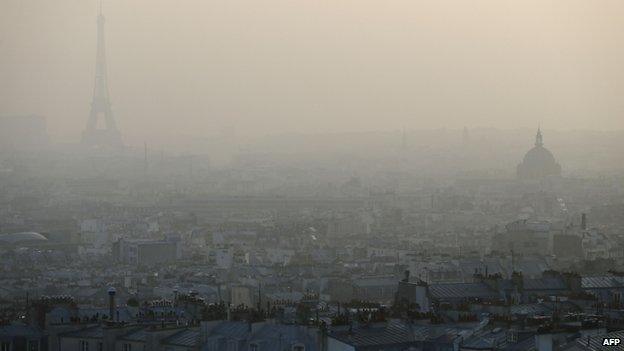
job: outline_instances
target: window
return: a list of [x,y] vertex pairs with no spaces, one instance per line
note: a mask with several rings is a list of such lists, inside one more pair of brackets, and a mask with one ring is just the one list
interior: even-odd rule
[[11,349],[11,343],[9,342],[2,342],[0,345],[0,351],[10,351]]
[[305,351],[305,346],[302,344],[296,344],[292,346],[292,351]]
[[39,351],[39,341],[28,341],[28,351]]
[[126,343],[124,344],[123,345],[123,351],[132,351],[132,344]]
[[80,343],[80,351],[89,351],[89,342],[84,340],[81,340]]
[[259,348],[258,344],[254,343],[250,344],[250,349],[248,350],[253,351],[258,351],[259,349]]
[[101,342],[99,342],[97,348],[98,351],[102,351],[104,350],[103,345],[103,343]]

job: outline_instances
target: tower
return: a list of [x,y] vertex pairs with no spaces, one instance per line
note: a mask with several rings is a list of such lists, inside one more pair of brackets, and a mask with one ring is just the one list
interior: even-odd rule
[[107,292],[109,297],[109,320],[111,321],[115,321],[116,308],[116,304],[115,300],[116,290],[114,287],[110,287]]
[[543,137],[541,131],[541,127],[538,127],[538,130],[536,136],[535,146],[539,147],[543,146]]
[[[104,27],[105,19],[103,15],[100,1],[100,8],[97,21],[97,49],[94,86],[90,112],[86,128],[82,135],[82,143],[86,145],[94,147],[119,148],[123,146],[121,135],[116,126],[111,106],[107,81],[107,69],[105,49]],[[98,127],[98,120],[103,117],[104,123],[103,128]]]

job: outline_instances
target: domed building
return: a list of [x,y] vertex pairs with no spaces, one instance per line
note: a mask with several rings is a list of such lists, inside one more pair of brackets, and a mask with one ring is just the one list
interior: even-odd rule
[[525,180],[537,180],[552,176],[561,176],[561,167],[557,162],[555,158],[550,151],[543,146],[543,137],[540,129],[538,128],[534,147],[526,153],[522,162],[517,167],[517,178]]
[[20,245],[29,246],[43,244],[47,243],[48,239],[44,236],[38,233],[34,232],[23,232],[19,233],[0,234],[0,246],[16,246]]

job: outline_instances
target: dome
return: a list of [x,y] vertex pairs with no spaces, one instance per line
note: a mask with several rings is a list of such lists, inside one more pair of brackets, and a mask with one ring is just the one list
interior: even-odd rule
[[543,146],[543,140],[541,130],[538,129],[535,145],[532,149],[527,152],[522,162],[517,166],[517,176],[521,179],[539,179],[551,176],[561,176],[561,167],[557,162],[555,158],[551,152]]
[[32,242],[44,242],[48,240],[47,238],[40,234],[35,232],[20,232],[22,233],[0,234],[0,244],[8,244],[12,245],[25,243]]
[[522,164],[546,165],[552,165],[557,163],[554,157],[550,151],[542,146],[536,146],[528,151],[525,155]]

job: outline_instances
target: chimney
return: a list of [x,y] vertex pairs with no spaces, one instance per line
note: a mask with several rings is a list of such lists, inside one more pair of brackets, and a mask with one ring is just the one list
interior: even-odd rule
[[499,281],[501,280],[502,276],[499,274],[491,274],[493,275],[485,276],[481,276],[479,277],[481,282],[485,284],[492,289],[498,291],[499,289]]
[[116,309],[115,300],[116,290],[113,286],[108,289],[109,301],[109,315],[110,321],[114,321],[115,319]]
[[407,270],[404,273],[404,282],[409,282],[410,272],[411,271]]
[[570,272],[571,273],[567,273],[563,274],[564,279],[570,290],[575,293],[578,293],[582,291],[582,283],[581,285],[582,280],[580,275],[576,273]]
[[586,230],[587,228],[587,221],[586,214],[584,213],[582,213],[581,218],[581,228],[582,230]]
[[524,280],[522,272],[518,272],[514,271],[512,274],[512,275],[511,279],[515,287],[517,288],[518,292],[522,292],[523,290]]

